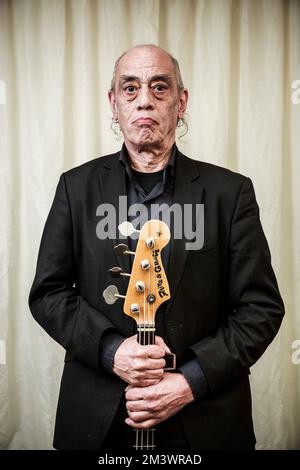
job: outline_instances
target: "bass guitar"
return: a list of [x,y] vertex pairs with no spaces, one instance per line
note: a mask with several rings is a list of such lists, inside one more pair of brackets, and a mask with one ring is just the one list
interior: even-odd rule
[[[161,253],[163,249],[170,241],[170,231],[167,225],[163,222],[159,220],[149,220],[143,226],[141,231],[137,231],[129,222],[124,222],[118,227],[123,236],[130,236],[135,232],[139,232],[139,236],[135,252],[130,251],[126,244],[118,244],[114,249],[118,255],[130,255],[134,256],[131,274],[123,272],[122,268],[118,267],[113,267],[109,271],[113,277],[126,276],[130,277],[126,295],[120,295],[116,286],[111,285],[106,288],[103,293],[105,301],[109,304],[113,304],[116,300],[120,298],[124,299],[124,313],[128,316],[134,319],[137,325],[137,341],[142,345],[151,345],[155,344],[155,315],[157,310],[161,304],[170,299],[170,292],[167,277],[164,270],[161,257]],[[155,448],[155,428],[150,429],[135,429],[135,439],[132,447],[138,450],[147,450]],[[176,358],[174,353],[167,353],[165,357],[166,363],[165,370],[174,370],[176,367]]]

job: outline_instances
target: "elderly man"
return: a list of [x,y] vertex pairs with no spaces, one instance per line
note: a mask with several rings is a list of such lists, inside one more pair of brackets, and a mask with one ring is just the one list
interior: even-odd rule
[[[254,449],[255,443],[251,413],[251,399],[248,375],[250,366],[260,357],[276,334],[283,318],[284,310],[271,264],[268,246],[262,230],[252,183],[248,178],[228,170],[188,158],[180,153],[175,144],[175,128],[184,118],[189,93],[183,85],[177,61],[163,49],[152,45],[134,47],[122,55],[116,62],[109,98],[114,123],[119,125],[124,138],[124,145],[119,153],[99,158],[66,172],[61,176],[42,239],[35,278],[30,295],[30,307],[35,318],[48,333],[67,350],[57,412],[54,446],[60,449],[78,449],[131,448],[134,444],[134,429],[143,430],[155,428],[155,444],[157,449]],[[171,246],[165,251],[164,262],[172,297],[157,311],[155,344],[142,345],[137,342],[135,321],[124,315],[122,302],[106,305],[101,293],[110,282],[108,272],[110,268],[121,264],[130,270],[130,257],[119,258],[112,248],[119,240],[96,236],[96,227],[99,220],[99,205],[109,203],[119,210],[120,196],[127,196],[128,208],[137,203],[145,205],[147,214],[154,203],[169,207],[175,202],[181,204],[204,204],[204,245],[197,249],[187,250],[184,232],[181,239],[175,239],[171,226]],[[165,371],[165,354],[171,351],[177,354],[177,370]],[[124,293],[124,277],[115,281],[120,293]],[[129,246],[134,250],[134,239]]]

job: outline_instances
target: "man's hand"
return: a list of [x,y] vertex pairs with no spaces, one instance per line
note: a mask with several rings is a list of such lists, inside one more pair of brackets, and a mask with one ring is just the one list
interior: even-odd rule
[[115,354],[113,366],[113,372],[126,382],[133,386],[140,387],[156,384],[162,379],[164,372],[165,361],[163,358],[167,352],[170,353],[168,346],[164,342],[162,338],[157,336],[155,339],[155,345],[142,346],[137,342],[136,335],[134,335],[121,343]]
[[189,385],[183,374],[179,373],[165,373],[162,380],[158,383],[154,385],[146,387],[136,387],[128,386],[126,390],[126,405],[129,417],[124,421],[129,425],[135,428],[142,429],[150,428],[163,421],[175,414],[186,405],[194,400],[193,394]]

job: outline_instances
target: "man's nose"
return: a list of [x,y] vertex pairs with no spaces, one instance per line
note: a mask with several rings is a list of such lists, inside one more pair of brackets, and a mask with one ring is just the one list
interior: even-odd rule
[[149,85],[143,84],[145,85],[142,85],[139,91],[137,103],[138,109],[144,109],[153,108],[153,97],[151,91],[148,86]]

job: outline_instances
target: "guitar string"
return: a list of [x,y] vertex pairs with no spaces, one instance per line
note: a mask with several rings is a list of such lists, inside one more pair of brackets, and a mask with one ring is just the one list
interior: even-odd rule
[[[147,301],[147,316],[146,320],[144,324],[145,329],[147,329],[147,339],[146,344],[148,345],[152,343],[150,343],[149,328],[149,304]],[[150,276],[151,268],[151,263],[150,266],[148,276],[148,295],[150,294],[151,290],[151,282],[150,284],[151,278],[151,274]],[[146,448],[148,451],[149,445],[149,431],[147,427],[146,434]],[[142,432],[143,434],[143,429]],[[146,325],[147,323],[147,327]]]
[[[156,300],[157,298],[157,283],[154,277],[153,287],[154,293],[153,291],[154,297]],[[153,449],[154,447],[154,440],[155,428],[153,428],[151,434],[151,443]],[[155,325],[154,318],[154,304],[153,302],[152,309],[152,315],[154,328],[156,328]],[[153,342],[155,345],[155,331],[154,329],[153,336]],[[155,275],[155,271],[153,268],[153,276],[156,276]],[[155,248],[155,247],[156,246],[152,247]]]
[[[148,345],[151,344],[149,327],[150,327],[150,305],[148,301],[147,306],[147,330],[148,328],[147,335],[147,343]],[[151,292],[151,262],[150,265],[148,275],[148,296]],[[146,431],[147,441],[146,448],[148,451],[149,447],[149,428],[148,427]]]
[[[146,303],[146,287],[144,293],[144,300],[143,325],[139,332],[139,341],[141,344],[145,344],[147,338],[147,344],[155,344],[155,331],[150,331],[150,329],[155,328],[154,317],[154,302],[152,308],[152,323],[150,323],[150,316],[151,304]],[[136,429],[136,449],[140,448],[143,449],[144,447],[144,430]],[[154,448],[154,429],[147,428],[146,450],[150,448],[148,447]],[[148,287],[147,285],[148,296],[151,292],[151,262],[150,265],[148,279]],[[154,294],[156,297],[157,291],[157,287],[154,281]],[[150,433],[151,442],[149,446],[149,434]],[[140,443],[139,440],[139,435],[140,437]],[[145,314],[147,310],[147,315]]]
[[[155,330],[154,313],[154,302],[151,304],[149,304],[149,317],[148,322],[149,328],[154,328]],[[151,279],[151,273],[154,277],[154,272],[155,272],[154,268],[152,269],[153,273],[153,275],[151,272],[150,274],[151,266],[150,264],[149,276],[150,294],[151,292],[152,294],[151,289],[153,289],[153,295],[155,295],[155,291],[156,285],[155,280],[153,283],[154,287],[152,287],[151,283],[152,277]],[[151,441],[150,446],[153,450],[154,446],[154,428],[149,429],[148,427],[147,432],[148,434],[150,431],[150,435]],[[149,331],[149,337],[152,338],[148,340],[152,342],[151,343],[151,344],[155,344],[155,331]],[[152,310],[152,320],[150,325],[150,323],[150,310]]]
[[[149,331],[149,335],[151,338],[151,344],[155,344],[155,330],[154,311],[154,302],[151,304],[149,304],[149,313],[152,308],[152,320],[150,325],[150,317],[148,323],[150,328],[154,328],[154,331]],[[156,284],[154,279],[154,282],[153,282],[154,288],[151,285],[151,280],[153,281],[153,277],[155,272],[154,267],[152,269],[152,273],[150,273],[151,267],[151,263],[150,266],[149,274],[150,294],[152,289],[154,290],[153,294],[155,295],[155,288]],[[154,446],[154,428],[149,429],[151,441],[150,446],[153,450]]]
[[[144,299],[143,317],[143,321],[142,326],[140,329],[140,344],[145,345],[146,341],[146,316],[148,316],[148,310],[146,315],[146,311],[147,309],[146,298],[146,286],[145,286],[143,299]],[[139,430],[137,427],[136,432],[136,449],[140,449],[139,448],[143,449],[143,429]],[[146,447],[148,450],[148,431],[147,434],[147,447]],[[149,338],[147,338],[148,340],[149,342]]]
[[[147,306],[147,316],[146,320],[144,324],[144,327],[147,331],[147,336],[145,334],[145,339],[147,338],[147,345],[152,344],[151,341],[149,327],[150,329],[150,305],[148,301]],[[148,293],[148,296],[151,292],[151,262],[150,264],[148,275],[147,295]],[[147,428],[146,431],[146,448],[148,451],[149,447],[149,428]],[[149,228],[147,226],[148,230],[149,232]],[[143,429],[142,432],[144,434]],[[146,234],[149,235],[149,234],[150,233]]]

